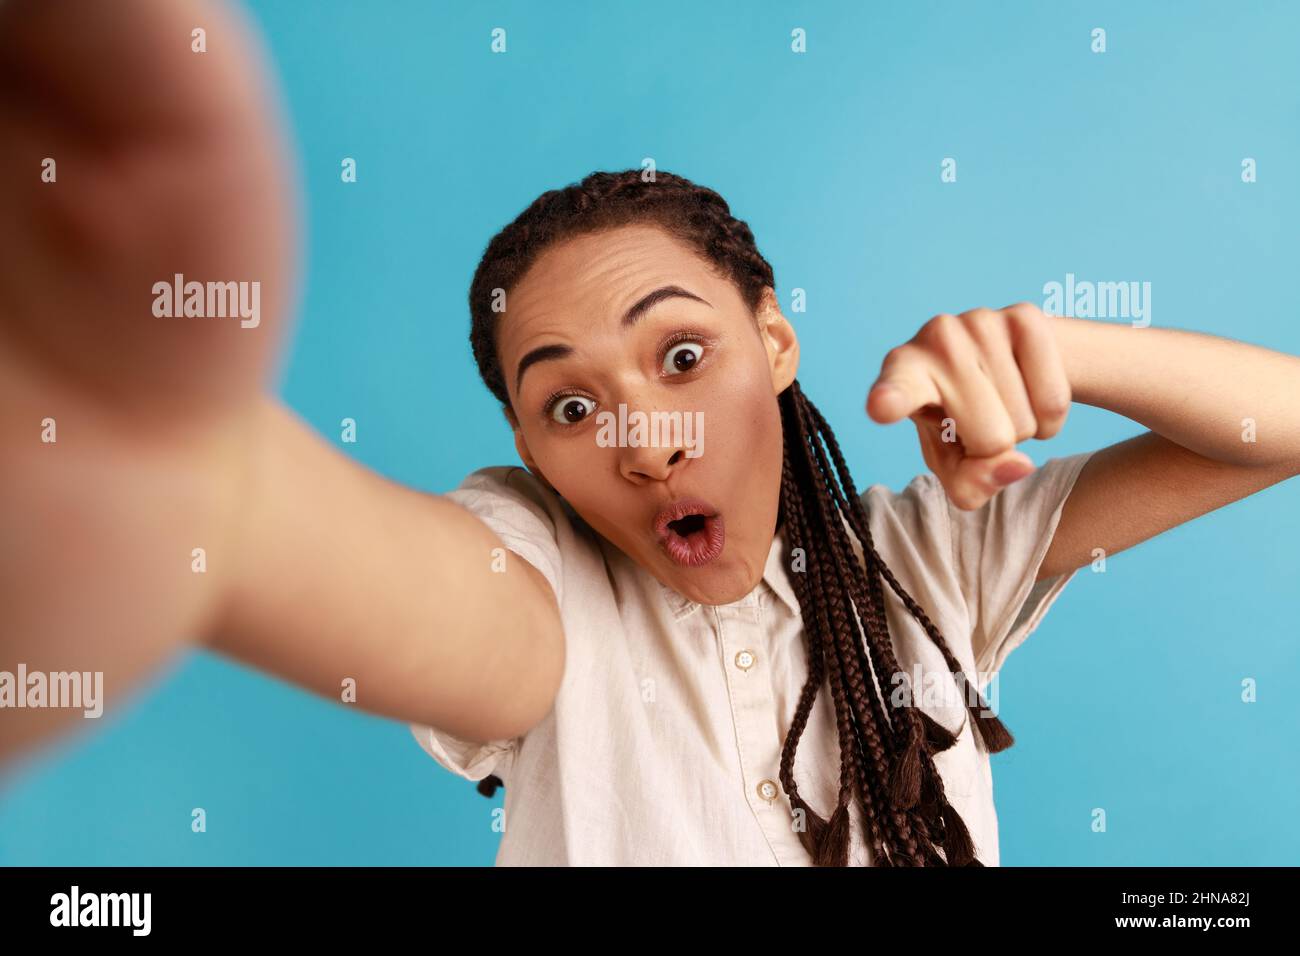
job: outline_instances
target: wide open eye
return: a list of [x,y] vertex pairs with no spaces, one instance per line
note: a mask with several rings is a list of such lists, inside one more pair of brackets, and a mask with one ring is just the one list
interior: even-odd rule
[[684,341],[671,347],[665,355],[663,366],[663,371],[670,374],[674,374],[689,371],[700,361],[704,348],[701,344],[691,341]]
[[551,417],[560,424],[575,424],[581,421],[591,413],[595,403],[591,400],[582,396],[572,395],[559,397],[551,407]]

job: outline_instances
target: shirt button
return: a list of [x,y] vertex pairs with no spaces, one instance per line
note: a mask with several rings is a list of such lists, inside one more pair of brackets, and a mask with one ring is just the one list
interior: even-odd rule
[[748,650],[742,650],[736,654],[735,661],[736,666],[743,671],[746,671],[754,665],[756,659],[753,653]]
[[778,792],[776,784],[772,780],[768,779],[762,781],[758,784],[757,791],[761,798],[769,802],[775,799]]

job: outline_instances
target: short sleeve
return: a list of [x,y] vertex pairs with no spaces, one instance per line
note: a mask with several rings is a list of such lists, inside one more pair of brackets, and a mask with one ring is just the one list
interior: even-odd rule
[[504,780],[507,774],[520,738],[497,740],[484,743],[468,741],[431,727],[411,723],[410,730],[423,750],[442,766],[454,773],[471,781],[479,781],[493,773]]
[[[493,466],[475,471],[444,497],[474,514],[495,532],[507,549],[523,558],[539,570],[550,584],[558,602],[562,600],[561,554],[557,541],[555,515],[559,508],[558,498],[525,469],[517,466]],[[493,773],[504,780],[522,737],[475,743],[427,725],[409,724],[410,729],[422,748],[441,765],[456,774],[470,780],[480,780]]]
[[1078,569],[1036,582],[1035,578],[1052,541],[1066,501],[1083,466],[1094,452],[1090,451],[1047,460],[1035,472],[1003,488],[979,509],[961,510],[951,503],[937,479],[931,484],[935,494],[942,495],[949,524],[953,564],[969,616],[976,674],[981,687],[1002,667],[1008,655],[1032,633]]
[[498,535],[509,550],[524,558],[541,572],[551,585],[558,603],[562,604],[561,554],[557,540],[555,513],[560,506],[558,496],[547,489],[528,470],[518,466],[495,466],[477,470],[465,478],[457,488],[442,496],[474,514]]

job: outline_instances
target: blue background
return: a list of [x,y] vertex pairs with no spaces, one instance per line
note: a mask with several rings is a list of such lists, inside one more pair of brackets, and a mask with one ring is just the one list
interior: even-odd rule
[[[793,286],[808,290],[808,312],[791,314],[802,340],[801,382],[835,427],[860,487],[879,481],[898,489],[924,467],[912,426],[877,427],[861,409],[883,354],[936,312],[1041,300],[1044,282],[1080,279],[1152,281],[1152,325],[1197,329],[1300,354],[1294,297],[1300,144],[1300,13],[1293,3],[911,3],[888,9],[855,3],[356,3],[251,2],[285,91],[307,203],[306,272],[296,334],[283,362],[282,395],[317,428],[337,440],[342,417],[358,420],[358,444],[340,447],[387,475],[427,491],[447,491],[475,467],[517,461],[505,423],[474,371],[468,341],[468,281],[488,239],[538,194],[596,170],[639,167],[643,158],[719,190],[754,230],[787,306]],[[1110,559],[1105,575],[1083,570],[1003,672],[1001,708],[1019,743],[993,759],[1004,864],[1293,864],[1300,861],[1294,794],[1300,780],[1299,597],[1300,482],[1274,487]],[[496,854],[490,800],[431,761],[403,725],[349,710],[201,652],[179,660],[132,704],[21,769],[0,796],[0,861],[9,864],[487,864]],[[1036,461],[1100,446],[1144,430],[1108,412],[1077,405],[1060,437],[1025,446]],[[490,53],[490,30],[508,29],[508,54]],[[342,157],[357,158],[359,182],[340,183]],[[1258,703],[1240,702],[1241,678],[1258,679]],[[958,183],[940,183],[942,158],[958,159]],[[790,30],[807,29],[808,53],[790,53]],[[190,808],[207,810],[208,832],[190,832]],[[1240,161],[1255,157],[1260,181],[1242,184]],[[1090,831],[1092,807],[1107,809],[1107,833]],[[1107,29],[1108,52],[1092,53],[1090,31]]]

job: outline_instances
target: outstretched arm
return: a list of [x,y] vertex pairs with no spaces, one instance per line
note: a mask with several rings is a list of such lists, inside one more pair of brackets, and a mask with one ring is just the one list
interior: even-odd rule
[[1064,317],[1047,318],[1058,340],[1075,401],[1114,411],[1148,427],[1150,431],[1097,451],[1079,473],[1039,573],[1040,580],[1087,564],[1098,547],[1111,554],[1300,473],[1300,358],[1229,339],[1184,330],[1130,326]]
[[267,400],[256,417],[251,464],[231,552],[231,584],[211,630],[213,648],[337,700],[345,678],[356,680],[357,705],[383,715],[436,727],[467,739],[484,741],[521,735],[550,711],[563,672],[564,648],[558,609],[549,583],[536,568],[517,555],[508,554],[504,572],[493,571],[493,550],[502,547],[501,539],[475,516],[445,498],[405,488],[352,461],[313,432],[282,404]]
[[[484,740],[523,733],[548,711],[564,665],[559,611],[546,580],[520,558],[493,574],[489,553],[501,543],[487,527],[443,498],[406,490],[364,469],[317,437],[263,392],[293,304],[294,192],[280,120],[252,37],[227,4],[180,0],[9,0],[0,6],[0,367],[0,672],[102,672],[108,712],[182,649],[204,643],[338,700],[343,679],[356,679],[358,707]],[[185,281],[258,284],[260,316],[192,315],[157,307],[156,286]],[[81,710],[8,707],[0,712],[0,762],[80,718]]]

